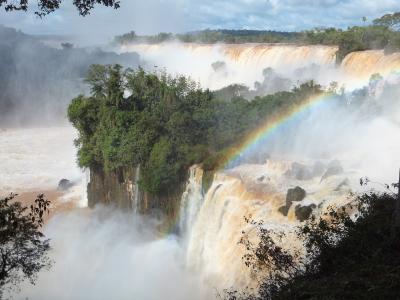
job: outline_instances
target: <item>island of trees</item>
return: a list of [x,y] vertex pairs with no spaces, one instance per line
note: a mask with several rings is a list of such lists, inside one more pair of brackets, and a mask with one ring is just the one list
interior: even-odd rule
[[118,65],[93,65],[90,70],[86,79],[91,88],[91,95],[87,97],[82,95],[72,100],[68,110],[69,119],[79,132],[79,138],[76,142],[79,148],[78,156],[80,167],[101,168],[105,172],[115,172],[126,166],[141,166],[141,189],[156,196],[171,192],[185,178],[188,167],[196,163],[202,163],[206,171],[215,170],[226,162],[232,150],[248,133],[274,114],[298,104],[309,96],[323,92],[320,86],[312,82],[305,83],[288,92],[281,92],[263,97],[256,97],[252,102],[234,95],[224,98],[219,93],[201,89],[196,83],[182,76],[172,77],[165,74],[146,73],[143,69],[134,70],[124,69]]

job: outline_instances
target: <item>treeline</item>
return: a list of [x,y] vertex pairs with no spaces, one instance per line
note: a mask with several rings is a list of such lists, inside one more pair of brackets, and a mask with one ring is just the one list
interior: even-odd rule
[[223,99],[208,90],[203,90],[194,82],[184,77],[171,77],[164,74],[147,73],[142,69],[135,71],[116,65],[110,66],[95,65],[91,67],[86,80],[91,88],[91,95],[87,97],[82,95],[72,100],[68,110],[69,119],[79,132],[78,147],[78,156],[80,167],[101,168],[106,172],[112,172],[124,167],[140,164],[142,173],[140,185],[145,191],[159,195],[170,192],[186,177],[187,168],[195,163],[202,163],[206,171],[214,170],[227,161],[232,148],[244,138],[248,132],[280,110],[285,110],[314,94],[322,92],[321,87],[311,82],[302,85],[289,92],[281,92],[263,97],[257,97],[251,102],[239,96]]
[[300,33],[292,32],[285,32],[261,30],[231,30],[223,29],[217,30],[205,29],[207,30],[196,31],[180,34],[164,33],[160,33],[156,35],[151,35],[143,36],[137,35],[134,31],[115,37],[115,42],[121,44],[136,42],[158,43],[175,40],[183,42],[204,43],[216,43],[220,42],[227,43],[281,43],[285,42],[289,43],[295,41],[299,38]]
[[298,32],[260,31],[256,30],[207,30],[191,32],[182,34],[162,33],[152,36],[139,36],[134,31],[115,37],[115,42],[119,44],[134,43],[159,43],[176,40],[182,42],[207,43],[280,43],[307,44],[336,45],[340,48],[337,54],[337,62],[341,62],[346,55],[351,52],[373,49],[384,49],[386,53],[390,53],[400,51],[400,32],[396,31],[400,28],[400,13],[387,14],[380,18],[373,20],[372,25],[350,27],[345,30],[333,28],[319,28],[311,30]]
[[25,34],[14,29],[0,26],[0,126],[11,126],[38,123],[42,125],[53,124],[61,120],[65,121],[65,112],[71,98],[77,94],[85,91],[87,87],[82,84],[82,79],[86,74],[90,65],[97,63],[111,64],[116,63],[134,67],[139,63],[139,57],[135,52],[121,55],[111,52],[106,52],[99,49],[92,49],[76,48],[70,43],[63,43],[59,49],[47,46],[37,37]]

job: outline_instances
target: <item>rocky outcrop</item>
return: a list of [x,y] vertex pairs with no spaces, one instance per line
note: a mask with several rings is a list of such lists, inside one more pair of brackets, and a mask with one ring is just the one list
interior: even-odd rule
[[65,191],[72,187],[73,185],[73,184],[70,180],[66,179],[61,179],[58,184],[58,185],[57,189],[60,191]]
[[296,186],[296,187],[292,189],[288,189],[286,197],[286,205],[289,206],[295,201],[302,201],[306,196],[306,191],[302,188],[298,186]]
[[298,186],[297,186],[294,188],[288,189],[286,196],[286,205],[283,206],[278,209],[284,216],[287,216],[289,210],[293,202],[299,202],[303,200],[306,196],[306,191],[302,188]]
[[98,204],[109,205],[125,210],[133,211],[141,214],[160,213],[167,216],[167,218],[172,220],[178,215],[180,198],[185,186],[185,181],[183,181],[181,186],[176,187],[174,191],[161,196],[152,195],[139,189],[139,183],[140,169],[134,166],[117,169],[119,170],[107,173],[101,168],[91,168],[90,173],[90,180],[87,187],[88,203],[89,207],[93,207]]
[[295,208],[295,215],[297,219],[301,222],[302,222],[308,219],[311,215],[316,206],[315,204],[311,204],[305,206],[297,205]]

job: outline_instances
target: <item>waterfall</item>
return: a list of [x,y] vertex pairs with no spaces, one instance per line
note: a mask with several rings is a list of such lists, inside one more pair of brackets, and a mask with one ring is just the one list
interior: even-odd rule
[[185,238],[188,236],[191,229],[194,223],[203,201],[203,194],[202,183],[203,171],[200,166],[196,165],[189,168],[189,177],[187,183],[186,188],[182,195],[181,199],[180,210],[179,231],[182,237]]
[[135,169],[135,174],[134,181],[132,187],[132,209],[134,214],[136,214],[138,213],[140,209],[141,197],[142,197],[141,192],[139,187],[140,173],[140,163]]
[[[338,46],[275,44],[214,44],[172,43],[156,44],[130,44],[121,46],[121,52],[138,52],[145,60],[150,62],[152,68],[155,64],[159,68],[164,68],[170,73],[183,74],[200,82],[202,86],[215,90],[234,83],[244,84],[252,88],[256,82],[263,82],[263,70],[271,68],[280,76],[290,79],[293,85],[313,79],[324,86],[328,86],[331,82],[335,81],[349,90],[356,89],[367,83],[371,75],[375,73],[387,75],[398,70],[400,66],[400,53],[385,55],[383,50],[375,50],[354,52],[347,55],[340,66],[336,67],[336,54],[338,50]],[[219,61],[218,68],[212,65]]]
[[386,76],[393,72],[397,72],[400,67],[400,53],[395,53],[386,55],[383,50],[370,50],[366,51],[359,51],[348,54],[344,59],[341,65],[341,69],[347,77],[357,80],[362,83],[368,81],[371,76],[376,73]]
[[87,193],[88,193],[87,189],[88,185],[90,182],[90,170],[89,168],[85,168],[85,170],[83,171],[81,183],[82,193],[80,198],[79,207],[88,207],[88,197]]
[[[292,164],[287,161],[270,161],[265,165],[242,165],[230,170],[221,171],[215,174],[212,185],[206,194],[200,208],[193,209],[197,216],[191,226],[187,244],[187,265],[199,272],[210,285],[220,290],[231,287],[242,288],[248,287],[257,288],[257,282],[250,268],[246,267],[242,258],[247,249],[238,243],[245,232],[254,241],[259,240],[254,231],[254,225],[248,224],[243,217],[250,217],[256,221],[263,220],[266,227],[272,229],[278,233],[283,232],[285,235],[280,245],[289,251],[302,250],[302,242],[296,234],[295,229],[299,222],[295,214],[295,205],[315,205],[314,213],[319,213],[329,205],[343,205],[350,201],[346,191],[337,188],[349,174],[342,174],[328,178],[324,183],[320,185],[320,176],[304,181],[288,178],[285,174]],[[307,196],[303,201],[291,206],[288,215],[284,216],[278,209],[285,204],[287,190],[298,185],[304,187],[307,192]],[[192,180],[188,182],[188,192],[182,199],[182,205],[196,199],[189,197],[195,195],[190,187],[194,181],[194,170],[191,170]],[[187,218],[187,209],[183,215]],[[358,184],[356,179],[352,184]],[[190,206],[183,205],[182,209]]]

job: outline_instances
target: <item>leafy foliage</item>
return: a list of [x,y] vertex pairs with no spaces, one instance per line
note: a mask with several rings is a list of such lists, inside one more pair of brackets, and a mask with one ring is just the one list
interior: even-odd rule
[[400,12],[395,12],[397,13],[390,14],[386,14],[383,16],[379,18],[374,20],[373,23],[374,25],[383,26],[391,28],[395,30],[399,30],[400,28]]
[[204,162],[205,170],[213,170],[226,160],[232,148],[251,130],[280,110],[286,109],[313,94],[322,92],[320,87],[312,82],[302,85],[291,92],[283,92],[264,97],[257,97],[251,102],[239,97],[229,99],[219,99],[220,93],[212,93],[208,90],[203,90],[194,82],[182,76],[170,77],[163,73],[158,74],[148,73],[141,69],[135,71],[116,65],[92,65],[86,79],[91,88],[91,97],[79,96],[72,100],[68,110],[68,118],[80,133],[77,140],[79,164],[83,167],[100,168],[107,172],[114,172],[125,166],[141,165],[141,188],[153,194],[172,191],[186,175],[186,170],[191,164]]
[[[116,9],[120,7],[120,1],[114,0],[73,0],[73,5],[77,8],[80,15],[84,16],[88,15],[93,8],[98,4]],[[37,0],[38,8],[35,14],[42,17],[51,13],[59,9],[62,2],[62,0]],[[10,0],[0,0],[0,7],[4,7],[5,11],[9,12],[12,11],[27,11],[29,7],[28,0],[16,0],[18,1]]]
[[23,206],[21,203],[14,200],[16,194],[11,194],[10,196],[0,200],[0,252],[1,256],[0,261],[0,299],[5,288],[15,289],[20,282],[27,278],[34,284],[37,274],[41,269],[50,267],[51,263],[47,255],[50,248],[49,242],[39,230],[43,225],[43,219],[44,215],[48,210],[50,202],[44,198],[43,194],[39,195],[30,208]]
[[[378,299],[394,299],[398,297],[400,274],[398,266],[400,262],[400,237],[398,232],[393,236],[392,231],[393,223],[391,218],[396,202],[395,195],[388,193],[379,194],[371,193],[359,196],[351,203],[343,207],[337,208],[332,207],[320,217],[313,216],[303,225],[298,228],[298,234],[305,240],[306,255],[301,256],[298,252],[289,253],[278,246],[274,237],[276,233],[264,228],[262,222],[255,222],[248,218],[257,231],[261,242],[257,244],[250,243],[245,234],[241,242],[249,252],[243,257],[246,264],[257,272],[264,270],[267,266],[272,266],[273,271],[266,276],[262,282],[258,294],[249,294],[237,291],[229,291],[226,298],[231,299]],[[355,217],[350,216],[357,208]]]

